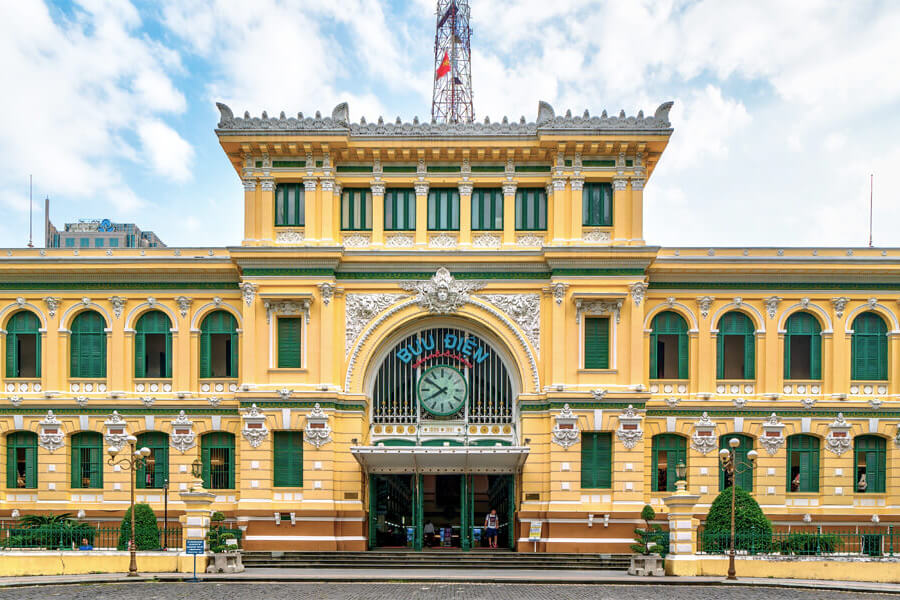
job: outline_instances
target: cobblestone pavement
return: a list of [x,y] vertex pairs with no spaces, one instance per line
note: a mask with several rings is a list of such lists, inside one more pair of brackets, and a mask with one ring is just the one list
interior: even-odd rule
[[227,600],[249,599],[258,600],[333,600],[533,600],[554,599],[577,600],[583,599],[598,600],[773,600],[777,599],[820,600],[824,599],[847,600],[897,600],[897,595],[856,593],[827,590],[809,590],[759,587],[630,585],[455,584],[345,583],[230,583],[144,583],[89,585],[45,586],[0,590],[0,600],[45,600],[59,598],[66,600]]

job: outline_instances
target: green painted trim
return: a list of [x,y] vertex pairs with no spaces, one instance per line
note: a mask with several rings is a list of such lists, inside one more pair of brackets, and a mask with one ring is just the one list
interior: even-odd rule
[[272,401],[240,400],[240,409],[249,408],[254,404],[261,410],[281,408],[313,408],[317,403],[323,408],[332,408],[336,410],[366,410],[366,404],[362,403],[346,401],[301,400],[293,401]]
[[380,440],[375,443],[376,446],[400,447],[398,446],[408,447],[415,446],[415,442],[410,440],[402,439],[383,439],[385,440]]
[[537,402],[521,401],[519,407],[520,411],[536,412],[561,409],[567,404],[574,410],[607,409],[626,409],[630,406],[637,410],[644,410],[646,401],[600,401],[571,399],[573,400]]
[[550,165],[519,165],[515,167],[515,172],[550,172],[551,170]]
[[279,160],[275,160],[271,163],[273,168],[306,168],[306,161]]
[[427,172],[432,173],[444,173],[461,172],[461,166],[457,165],[433,165],[427,167]]
[[338,165],[336,168],[336,172],[341,173],[369,173],[373,172],[373,166],[369,165]]
[[483,446],[492,447],[498,444],[502,446],[510,446],[511,442],[503,440],[485,439],[480,439],[469,445],[476,446]]
[[473,165],[470,170],[474,173],[502,173],[505,171],[505,167],[502,165]]
[[417,166],[395,166],[383,166],[383,173],[417,173]]
[[717,416],[722,417],[741,417],[768,418],[774,410],[780,417],[801,417],[805,416],[834,419],[840,412],[846,418],[895,418],[900,417],[900,411],[871,410],[867,411],[849,411],[841,409],[826,409],[816,410],[777,408],[754,410],[722,409],[707,408],[699,409],[647,409],[645,417],[699,417],[705,412],[711,417]]
[[239,289],[237,281],[231,282],[197,282],[189,281],[185,282],[171,281],[148,282],[144,281],[137,282],[133,281],[74,282],[68,281],[51,282],[45,281],[0,281],[0,290],[108,290],[131,289],[189,289],[222,290],[232,291]]
[[583,160],[582,165],[584,167],[615,167],[615,161],[613,158],[608,160]]
[[[339,280],[409,280],[414,279],[427,280],[434,276],[434,272],[337,272],[333,275]],[[547,272],[522,273],[518,272],[452,272],[453,278],[474,280],[487,279],[549,279],[551,274]]]
[[114,409],[122,416],[155,415],[168,415],[177,416],[182,409],[188,415],[213,415],[236,416],[240,414],[237,408],[178,408],[174,407],[166,408],[129,408],[118,405],[90,408],[83,408],[68,406],[59,406],[44,405],[30,407],[8,408],[4,407],[0,408],[0,415],[23,415],[46,416],[48,410],[52,410],[55,415],[94,415],[109,416]]
[[464,445],[463,443],[455,440],[441,439],[434,439],[422,442],[421,446],[426,447],[442,447],[446,444],[453,447],[459,447]]
[[633,166],[633,160],[631,159],[626,159],[625,164],[626,167],[630,167]]
[[834,290],[838,289],[859,290],[871,290],[875,289],[895,291],[900,289],[900,282],[895,283],[819,282],[731,282],[724,281],[706,282],[656,282],[650,281],[649,289],[697,289],[701,290],[712,289],[755,289],[772,290],[787,289],[810,290]]
[[575,268],[559,268],[552,271],[552,276],[641,276],[645,275],[645,270],[641,268],[601,268],[597,269]]
[[243,276],[284,276],[288,277],[293,276],[322,276],[331,277],[335,275],[333,269],[325,268],[247,268],[243,270]]

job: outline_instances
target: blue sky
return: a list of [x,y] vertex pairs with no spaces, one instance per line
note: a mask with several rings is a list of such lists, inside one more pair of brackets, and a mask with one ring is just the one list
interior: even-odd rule
[[[558,111],[652,112],[661,101],[674,100],[672,142],[646,189],[645,239],[663,245],[864,245],[868,237],[868,173],[875,172],[875,242],[882,246],[900,246],[900,168],[900,78],[895,67],[900,48],[900,3],[809,0],[794,3],[701,1],[472,0],[474,98],[477,118],[535,118],[538,99],[550,101]],[[154,231],[169,245],[232,245],[240,242],[242,186],[215,140],[216,100],[227,102],[236,113],[328,112],[340,101],[349,101],[352,119],[430,117],[434,15],[433,1],[315,0],[153,0],[25,1],[0,5],[0,59],[6,79],[18,87],[0,96],[0,246],[22,246],[27,240],[29,172],[35,176],[35,199],[51,198],[51,217],[56,224],[92,216],[130,222]],[[42,202],[35,202],[36,240],[41,244]]]

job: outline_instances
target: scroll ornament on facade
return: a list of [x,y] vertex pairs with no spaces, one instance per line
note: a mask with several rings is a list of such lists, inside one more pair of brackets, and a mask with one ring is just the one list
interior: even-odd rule
[[507,314],[521,329],[536,351],[540,353],[540,296],[536,294],[491,294],[487,295],[481,295],[477,297],[492,304]]
[[246,411],[243,417],[243,422],[242,435],[254,449],[259,446],[268,435],[269,431],[266,426],[266,417],[258,408],[256,404],[252,404],[250,409]]
[[117,452],[121,450],[127,443],[128,434],[126,430],[126,422],[117,411],[114,411],[104,423],[106,430],[104,440],[109,448],[113,449]]
[[714,300],[713,296],[702,296],[697,298],[698,307],[703,318],[706,318],[709,314],[711,306]]
[[768,316],[771,320],[775,318],[778,306],[782,300],[782,298],[777,296],[772,296],[764,299],[764,303],[767,311]]
[[307,442],[318,448],[332,441],[331,435],[332,431],[328,422],[328,417],[321,407],[320,403],[315,403],[314,407],[307,417],[304,435]]
[[553,297],[557,305],[561,305],[565,298],[566,292],[569,286],[569,284],[562,282],[553,282],[549,287]]
[[264,306],[266,313],[267,324],[271,322],[272,315],[304,315],[305,322],[309,323],[310,308],[311,300],[307,298],[299,300],[264,300]]
[[64,436],[61,423],[54,415],[52,410],[48,410],[46,417],[39,423],[40,429],[38,440],[39,446],[51,452],[63,447],[64,443]]
[[336,284],[329,282],[324,282],[319,284],[319,288],[321,297],[323,304],[327,306],[333,298],[335,294],[336,290]]
[[55,317],[56,313],[61,302],[61,298],[49,296],[42,298],[47,307],[49,315],[51,318]]
[[716,424],[709,417],[707,412],[703,412],[702,417],[695,423],[691,441],[692,439],[691,448],[697,451],[704,455],[716,449],[717,441],[715,434]]
[[470,293],[485,287],[484,282],[470,281],[460,281],[454,278],[445,267],[440,267],[432,278],[427,281],[400,282],[400,287],[407,291],[416,292],[416,303],[422,308],[434,314],[449,314],[457,311],[468,302]]
[[624,413],[618,417],[619,427],[616,431],[616,436],[627,449],[632,449],[643,436],[643,432],[641,428],[641,424],[643,417],[637,414],[632,405],[628,405]]
[[850,301],[850,298],[846,297],[834,297],[831,301],[837,317],[841,319],[846,308]]
[[552,441],[566,449],[578,442],[579,436],[579,431],[577,425],[577,418],[572,411],[569,404],[565,404],[563,408],[559,414],[555,416],[555,423],[552,429]]
[[113,311],[116,318],[120,318],[124,310],[125,305],[127,300],[123,297],[117,296],[112,296],[108,299],[113,307]]
[[182,318],[186,318],[192,303],[192,298],[185,296],[178,296],[174,299]]
[[770,455],[775,455],[780,447],[785,444],[784,429],[785,425],[779,421],[777,415],[773,412],[767,420],[762,424],[763,434],[759,439],[760,443]]
[[22,403],[23,399],[21,396],[15,395],[11,395],[13,396],[9,396],[9,402],[15,407],[17,407]]
[[582,315],[607,315],[614,316],[616,324],[620,322],[623,299],[601,300],[591,300],[579,298],[575,298],[576,314],[576,324],[580,324]]
[[381,312],[401,299],[408,297],[403,294],[346,294],[345,312],[346,317],[345,328],[345,354],[349,354],[356,339],[366,326]]
[[643,300],[646,294],[647,289],[647,285],[643,282],[639,281],[634,283],[630,287],[631,296],[635,306],[640,306],[641,301]]
[[258,289],[258,285],[251,282],[244,281],[239,286],[241,290],[243,298],[247,306],[251,305],[255,297],[255,295]]
[[834,454],[839,456],[851,448],[851,436],[850,434],[851,426],[845,419],[842,413],[838,413],[837,417],[829,426],[829,432],[826,437],[825,443],[826,449]]
[[186,415],[184,410],[180,410],[178,417],[172,421],[172,432],[170,436],[170,445],[183,453],[195,446],[196,439],[195,434],[192,430],[192,422]]

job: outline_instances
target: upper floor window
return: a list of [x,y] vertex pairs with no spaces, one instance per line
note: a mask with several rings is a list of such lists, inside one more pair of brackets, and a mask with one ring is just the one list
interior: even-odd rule
[[70,248],[74,248],[75,246],[75,238],[66,238],[65,241],[65,247]]
[[102,316],[96,311],[88,310],[79,314],[74,318],[71,326],[70,347],[70,376],[74,378],[105,378],[107,365],[107,335],[105,329],[106,323]]
[[85,248],[86,248],[90,246],[90,238],[87,238],[84,237],[80,238],[80,247]]
[[584,323],[584,369],[609,369],[609,333],[610,325],[608,317],[586,317]]
[[851,378],[855,380],[888,380],[888,346],[887,327],[883,319],[877,314],[873,312],[864,312],[855,318],[852,325],[852,348],[851,355],[852,373]]
[[805,312],[793,313],[787,320],[784,347],[784,378],[790,380],[821,379],[821,327],[818,321],[812,314]]
[[671,311],[663,311],[655,316],[651,324],[650,355],[650,379],[688,379],[689,341],[686,322],[678,313]]
[[753,379],[755,375],[755,336],[753,323],[746,314],[736,311],[731,311],[722,316],[718,323],[717,346],[717,379]]
[[115,248],[119,246],[119,239],[117,238],[110,238],[109,241],[109,245],[111,248]]
[[103,247],[104,245],[104,238],[97,237],[94,241],[95,241],[94,246],[98,248]]
[[6,349],[6,378],[32,378],[41,376],[41,343],[40,322],[37,316],[27,311],[21,311],[14,314],[7,323]]
[[385,191],[384,200],[384,229],[389,231],[404,230],[413,230],[417,227],[415,223],[416,217],[416,197],[413,189],[389,189]]
[[145,313],[139,318],[135,327],[135,378],[168,378],[172,377],[172,345],[171,322],[167,315],[161,311],[150,311]]
[[545,230],[547,227],[547,197],[544,188],[519,188],[516,192],[515,222],[517,230]]
[[273,486],[278,487],[301,487],[303,478],[302,432],[296,431],[275,431],[273,438],[274,465]]
[[238,345],[237,323],[233,315],[223,309],[211,313],[205,317],[201,325],[200,356],[200,378],[223,377],[232,378],[238,376]]
[[75,434],[71,437],[72,448],[71,453],[71,488],[103,488],[103,466],[102,435],[96,432],[86,431]]
[[136,487],[142,489],[162,489],[168,480],[169,475],[168,452],[169,439],[167,434],[155,430],[137,435],[137,448],[147,447],[151,452],[146,458],[143,465],[139,466],[136,472]]
[[459,194],[458,189],[454,188],[440,188],[438,189],[430,189],[428,196],[427,224],[429,230],[459,230],[460,207]]
[[343,191],[341,209],[341,226],[343,230],[372,230],[372,201],[370,190],[365,188],[348,188]]
[[234,435],[227,432],[215,431],[202,435],[201,442],[202,476],[205,489],[233,489],[235,485],[235,446]]
[[886,443],[883,438],[872,435],[862,435],[854,438],[855,479],[854,486],[856,493],[884,493],[886,489]]
[[676,468],[679,463],[686,464],[687,447],[685,438],[672,434],[662,434],[652,437],[652,491],[675,491],[677,478]]
[[730,488],[735,475],[737,480],[737,486],[745,491],[753,493],[753,469],[749,468],[750,462],[747,456],[749,452],[753,449],[753,438],[742,434],[732,433],[720,436],[719,441],[720,449],[732,450],[729,444],[729,440],[737,438],[740,443],[734,450],[735,462],[739,470],[734,476],[728,473],[723,469],[719,468],[719,487],[720,491]]
[[6,435],[7,447],[7,488],[22,488],[33,489],[37,487],[37,436],[34,432],[26,431],[16,431]]
[[809,435],[800,434],[787,437],[787,491],[792,492],[819,492],[819,439]]
[[302,357],[301,350],[301,339],[302,325],[301,318],[297,317],[289,317],[283,316],[277,318],[277,349],[278,353],[277,360],[278,368],[301,368]]
[[303,183],[280,183],[276,186],[275,195],[275,226],[304,226],[305,222],[305,187]]
[[607,227],[612,225],[612,188],[611,183],[604,182],[602,183],[588,183],[584,184],[582,195],[582,214],[583,218],[582,222],[584,226],[602,226]]
[[611,488],[612,470],[612,434],[608,432],[583,432],[581,442],[581,489],[598,488]]
[[496,188],[474,188],[471,198],[471,226],[473,230],[503,230],[503,214],[504,210],[502,189]]

